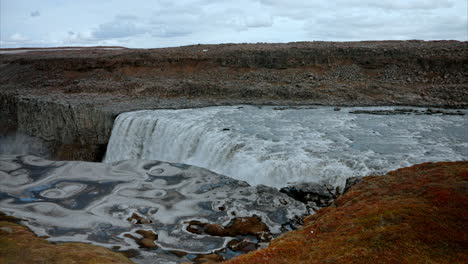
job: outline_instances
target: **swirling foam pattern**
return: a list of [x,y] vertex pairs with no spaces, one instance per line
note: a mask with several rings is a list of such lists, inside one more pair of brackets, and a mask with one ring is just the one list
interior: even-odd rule
[[[186,231],[186,221],[194,219],[209,223],[227,224],[233,217],[234,213],[237,217],[258,215],[273,233],[279,234],[281,226],[296,216],[305,214],[306,210],[303,205],[272,188],[264,186],[252,187],[245,182],[229,178],[198,167],[154,161],[132,160],[110,164],[85,162],[50,161],[31,156],[0,156],[0,210],[27,220],[25,224],[38,234],[49,236],[49,240],[58,241],[76,241],[87,242],[108,247],[118,246],[122,249],[138,249],[141,254],[135,261],[142,263],[175,263],[187,261],[191,253],[209,252],[223,247],[231,238],[194,234]],[[123,235],[134,234],[137,229],[153,230],[159,237],[155,243],[161,248],[152,250],[140,250],[133,240]],[[145,224],[137,224],[127,219],[135,213],[153,222]],[[180,250],[189,253],[188,257],[178,258],[166,251],[171,249]]]

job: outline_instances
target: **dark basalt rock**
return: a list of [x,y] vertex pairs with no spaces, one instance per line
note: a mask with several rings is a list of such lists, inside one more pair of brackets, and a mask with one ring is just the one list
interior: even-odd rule
[[284,193],[293,198],[306,204],[313,203],[311,207],[325,207],[330,205],[336,197],[336,192],[332,186],[324,184],[312,183],[301,183],[286,187],[280,189],[280,192]]
[[350,113],[355,114],[360,114],[381,115],[408,115],[412,114],[417,115],[432,115],[436,114],[445,115],[458,115],[462,116],[466,114],[458,110],[457,111],[453,111],[434,109],[429,108],[426,110],[413,109],[401,108],[403,109],[385,110],[355,110],[350,112]]
[[362,177],[351,177],[347,179],[346,180],[345,187],[343,191],[343,194],[347,192],[351,187],[358,183],[362,181]]

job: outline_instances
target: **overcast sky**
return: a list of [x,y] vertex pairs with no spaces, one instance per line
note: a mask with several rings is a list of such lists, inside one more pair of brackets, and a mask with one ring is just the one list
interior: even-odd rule
[[467,0],[238,0],[234,1],[220,0],[50,0],[0,0],[0,44],[2,48],[11,47],[44,46],[77,46],[114,45],[138,48],[149,48],[188,45],[192,44],[312,41],[316,40],[333,41],[380,40],[393,39],[448,39],[467,40],[468,36],[467,13],[468,13]]

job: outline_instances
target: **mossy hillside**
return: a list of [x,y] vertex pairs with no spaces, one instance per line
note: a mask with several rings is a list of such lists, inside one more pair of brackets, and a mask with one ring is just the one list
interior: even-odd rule
[[285,234],[276,240],[267,248],[244,255],[227,262],[231,264],[252,263],[390,263],[468,263],[466,247],[468,241],[465,228],[468,218],[467,210],[468,206],[467,192],[468,188],[468,162],[453,162],[451,163],[427,163],[397,170],[385,176],[375,176],[367,177],[335,202],[334,206],[317,211],[315,215],[308,217],[303,228]]

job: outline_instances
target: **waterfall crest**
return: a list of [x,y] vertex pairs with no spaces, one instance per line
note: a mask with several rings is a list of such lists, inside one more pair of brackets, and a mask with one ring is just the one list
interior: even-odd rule
[[[168,110],[149,110],[123,113],[116,119],[104,162],[111,162],[130,159],[151,159],[189,164],[201,167],[254,184],[263,184],[275,187],[285,186],[289,182],[322,182],[343,187],[346,178],[353,176],[363,176],[371,174],[382,174],[401,167],[428,161],[464,160],[468,158],[468,136],[465,130],[468,124],[466,116],[438,115],[361,115],[350,113],[354,108],[345,108],[340,111],[334,111],[331,107],[307,108],[289,108],[242,106],[238,107],[212,107],[196,109]],[[371,109],[394,109],[381,107]]]

